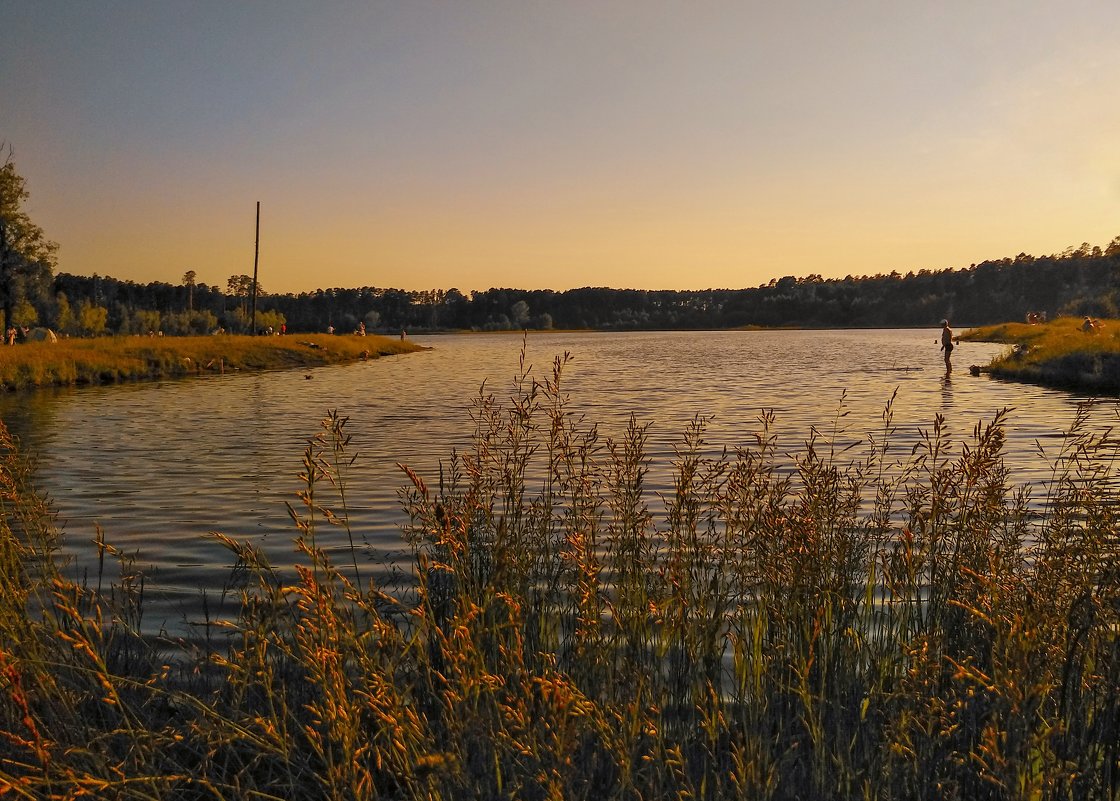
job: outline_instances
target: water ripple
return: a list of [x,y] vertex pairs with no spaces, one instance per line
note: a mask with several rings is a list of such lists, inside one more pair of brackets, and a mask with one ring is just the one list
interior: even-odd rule
[[[37,456],[37,479],[59,508],[76,573],[90,572],[95,525],[103,525],[110,540],[150,573],[147,619],[153,626],[201,614],[201,593],[218,600],[230,575],[231,555],[206,535],[213,530],[256,541],[278,566],[293,562],[293,528],[284,502],[295,502],[303,450],[328,408],[348,416],[359,458],[350,472],[350,517],[355,538],[374,558],[402,549],[397,491],[406,481],[395,464],[406,463],[434,482],[440,460],[470,443],[469,401],[481,391],[508,399],[518,370],[519,336],[457,335],[422,339],[433,351],[359,364],[306,371],[232,374],[180,381],[54,391],[0,398],[0,416]],[[526,355],[540,377],[548,372],[557,354],[574,354],[563,381],[574,411],[599,424],[602,435],[621,436],[631,414],[650,426],[651,491],[671,490],[670,465],[686,424],[699,414],[711,418],[706,438],[714,447],[750,445],[764,410],[774,410],[780,450],[797,452],[815,428],[828,433],[839,422],[849,443],[883,429],[882,411],[896,389],[894,447],[907,451],[940,414],[953,440],[966,440],[978,423],[1009,407],[1007,459],[1016,483],[1043,481],[1050,471],[1037,446],[1056,454],[1081,398],[1063,392],[969,376],[968,363],[985,363],[1003,347],[965,342],[955,351],[956,371],[946,379],[934,331],[766,331],[555,334],[529,336]],[[1116,405],[1104,404],[1093,415],[1098,428],[1116,423]],[[327,544],[333,558],[348,563],[342,539]]]

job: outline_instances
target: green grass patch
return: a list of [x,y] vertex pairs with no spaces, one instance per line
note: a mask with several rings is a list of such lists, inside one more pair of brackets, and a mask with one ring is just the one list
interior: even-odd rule
[[416,351],[422,348],[412,342],[373,335],[364,337],[305,334],[279,337],[259,337],[228,335],[188,337],[150,337],[132,336],[86,339],[77,338],[0,347],[0,385],[8,391],[55,385],[94,384],[176,377],[241,370],[260,370],[329,365]]
[[1120,394],[1120,320],[1099,320],[1100,327],[1092,334],[1082,331],[1083,318],[1060,318],[1044,324],[1009,323],[969,330],[960,339],[1006,343],[1012,346],[1006,354],[993,360],[987,369],[997,377],[1095,393]]

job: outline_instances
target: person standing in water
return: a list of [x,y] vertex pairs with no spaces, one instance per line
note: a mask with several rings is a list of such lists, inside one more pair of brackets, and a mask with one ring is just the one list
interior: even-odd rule
[[952,330],[947,319],[941,322],[942,327],[941,338],[941,349],[944,353],[944,359],[946,367],[946,373],[952,372],[951,359],[951,354],[954,348],[953,337]]

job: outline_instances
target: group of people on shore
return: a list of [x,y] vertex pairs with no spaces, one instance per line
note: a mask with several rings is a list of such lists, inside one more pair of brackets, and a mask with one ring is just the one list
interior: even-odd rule
[[[59,339],[59,335],[49,328],[39,326],[32,328],[25,326],[10,326],[5,329],[4,344],[9,345],[36,342],[56,343]],[[63,338],[69,337],[64,334]]]
[[[354,335],[359,336],[366,336],[367,331],[364,321],[360,321],[357,328],[354,331]],[[329,336],[335,334],[336,330],[332,322],[326,327],[326,332]],[[403,342],[407,336],[406,332],[403,328],[400,333],[400,338]]]

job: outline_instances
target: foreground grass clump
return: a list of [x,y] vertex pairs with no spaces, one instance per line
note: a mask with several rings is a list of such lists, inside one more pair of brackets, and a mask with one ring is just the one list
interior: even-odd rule
[[1083,318],[1059,318],[1051,322],[1037,325],[1010,323],[971,330],[960,338],[977,341],[1005,342],[1014,346],[1007,354],[994,360],[988,369],[994,376],[1058,387],[1113,394],[1120,393],[1120,320],[1096,321],[1101,325],[1093,334],[1082,331]]
[[346,516],[345,473],[355,467],[343,418],[331,413],[303,457],[304,489],[292,513],[302,565],[294,576],[280,575],[250,544],[218,537],[236,556],[241,612],[194,647],[146,639],[138,631],[143,583],[123,558],[119,582],[76,584],[64,578],[53,555],[58,537],[49,508],[34,493],[24,459],[5,438],[0,537],[0,784],[21,797],[395,799],[1116,799],[1120,790],[1120,584],[1114,442],[1085,434],[1079,417],[1042,495],[1013,487],[1003,463],[1000,416],[955,449],[936,420],[913,451],[891,452],[891,409],[859,457],[814,434],[792,472],[783,469],[765,415],[754,443],[727,453],[706,446],[702,419],[685,431],[676,456],[674,489],[656,502],[645,489],[647,428],[636,421],[614,439],[569,413],[561,387],[562,359],[543,383],[523,375],[508,403],[481,394],[473,406],[474,446],[449,460],[435,486],[405,468],[412,584],[391,591],[364,579]]
[[259,337],[234,335],[179,337],[151,337],[131,336],[85,339],[63,339],[56,342],[32,342],[10,347],[0,345],[0,387],[9,390],[58,385],[93,384],[176,377],[233,370],[255,370],[318,366],[356,361],[360,359],[415,351],[422,348],[414,343],[378,336],[333,336],[318,334],[298,334],[280,337]]

